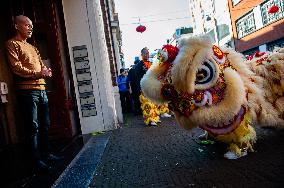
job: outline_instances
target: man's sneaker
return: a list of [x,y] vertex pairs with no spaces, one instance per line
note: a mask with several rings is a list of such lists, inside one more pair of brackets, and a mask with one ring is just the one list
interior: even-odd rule
[[51,161],[59,161],[64,159],[65,158],[61,156],[57,156],[52,154],[48,154],[46,157],[46,160]]
[[161,115],[162,118],[167,118],[171,117],[171,115],[167,113],[164,113],[162,114]]
[[48,165],[48,164],[41,160],[37,160],[39,161],[36,161],[36,170],[41,173],[47,173],[51,172],[52,168],[52,167]]
[[232,151],[228,151],[228,152],[224,154],[224,156],[225,158],[233,160],[234,159],[238,159],[239,158],[247,155],[247,151],[244,151],[240,154],[242,155],[237,155],[236,153]]
[[153,126],[157,126],[157,123],[153,122],[151,122],[150,125]]
[[197,137],[201,140],[207,140],[208,138],[208,132],[207,131],[203,131],[205,132]]

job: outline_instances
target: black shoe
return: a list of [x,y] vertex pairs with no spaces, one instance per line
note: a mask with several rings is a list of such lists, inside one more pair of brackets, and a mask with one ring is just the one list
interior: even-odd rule
[[51,161],[59,161],[64,159],[65,158],[61,156],[57,156],[52,154],[48,154],[46,157],[46,160]]
[[52,167],[47,164],[43,161],[42,160],[38,160],[36,163],[36,169],[40,172],[51,172],[52,168]]

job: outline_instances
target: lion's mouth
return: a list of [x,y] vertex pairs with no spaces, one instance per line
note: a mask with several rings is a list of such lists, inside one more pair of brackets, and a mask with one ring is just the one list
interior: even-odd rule
[[192,94],[190,94],[186,92],[177,92],[174,88],[174,87],[169,84],[167,86],[167,84],[162,87],[161,92],[162,96],[166,99],[171,100],[170,106],[171,110],[180,112],[183,116],[187,117],[187,118],[191,116],[193,112],[199,108],[204,108],[218,105],[224,98],[226,86],[224,79],[220,78],[219,78],[215,86],[206,90],[197,90]]
[[229,121],[216,124],[210,125],[211,124],[201,125],[200,127],[205,130],[212,134],[220,135],[229,133],[230,132],[237,128],[239,124],[243,121],[245,113],[246,113],[246,108],[243,106],[241,106],[241,108],[239,112],[230,120]]

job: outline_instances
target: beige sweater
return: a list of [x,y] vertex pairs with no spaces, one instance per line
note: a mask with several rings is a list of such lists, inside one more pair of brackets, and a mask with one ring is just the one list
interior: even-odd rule
[[10,40],[6,42],[7,54],[10,65],[12,71],[15,75],[15,80],[18,89],[27,89],[44,90],[45,88],[45,81],[42,77],[41,74],[41,70],[45,67],[42,61],[38,50],[32,45],[24,41],[20,41],[15,39],[10,39]]

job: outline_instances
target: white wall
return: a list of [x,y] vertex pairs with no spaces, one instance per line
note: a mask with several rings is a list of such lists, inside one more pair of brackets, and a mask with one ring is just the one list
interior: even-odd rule
[[225,24],[229,26],[229,32],[231,33],[219,41],[219,46],[223,46],[224,45],[230,41],[233,41],[233,37],[232,28],[231,20],[229,11],[228,2],[227,0],[214,0],[215,6],[215,15],[218,25],[223,24]]
[[200,6],[201,2],[200,0],[195,1],[191,0],[189,5],[190,7],[189,9],[191,18],[193,13],[194,17],[194,19],[192,18],[193,26],[193,33],[194,35],[198,35],[204,33],[204,19],[203,21],[201,12],[202,11]]
[[[121,66],[120,56],[119,47],[119,42],[117,38],[117,30],[119,26],[117,22],[117,25],[117,27],[113,27],[113,26],[114,17],[113,12],[115,12],[115,7],[112,7],[113,3],[112,4],[113,0],[106,0],[108,1],[110,17],[109,16],[109,21],[110,21],[112,26],[109,33],[112,37],[113,43],[113,47],[114,53],[113,53],[117,68],[118,72],[120,70]],[[116,113],[118,121],[118,123],[123,123],[123,117],[121,105],[119,90],[118,86],[114,86],[113,89],[115,101]],[[114,23],[115,26],[116,24],[116,23]]]
[[260,6],[258,6],[260,5],[256,6],[253,10],[255,22],[256,30],[257,30],[263,27],[263,23],[262,19]]
[[[193,14],[195,19],[193,23],[194,31],[193,29],[193,34],[195,35],[204,34],[204,33],[207,28],[207,32],[214,28],[215,32],[215,38],[216,44],[221,46],[231,41],[233,36],[231,23],[227,0],[189,0],[190,5],[190,15]],[[217,23],[218,25],[223,24],[225,24],[229,26],[229,28],[230,34],[219,41],[218,40],[216,31],[216,27]],[[208,20],[207,21],[207,17],[208,16],[212,19]]]
[[[115,95],[116,110],[119,123],[123,123],[123,116],[121,106],[121,104],[119,90],[118,86],[114,86],[116,87],[113,87],[114,97]],[[119,44],[116,36],[116,32],[117,32],[115,28],[113,28],[111,29],[111,33],[113,40],[114,50],[115,58],[114,56],[116,63],[117,61],[117,67],[119,71],[121,67],[120,58],[119,48],[118,46]]]
[[[115,128],[117,121],[115,107],[114,94],[113,94],[107,49],[105,42],[103,27],[103,23],[99,0],[63,0],[63,5],[65,24],[70,58],[76,93],[77,102],[82,132],[84,134],[94,131],[98,131],[107,130]],[[97,116],[82,117],[78,87],[73,57],[72,47],[86,45],[88,52],[88,57],[90,66],[90,70],[92,78],[93,90],[97,112]]]

